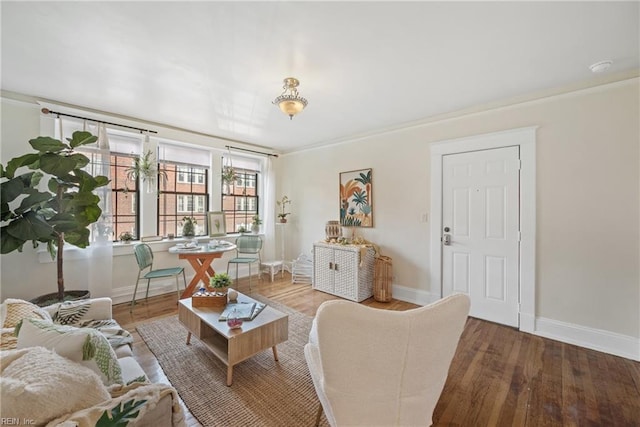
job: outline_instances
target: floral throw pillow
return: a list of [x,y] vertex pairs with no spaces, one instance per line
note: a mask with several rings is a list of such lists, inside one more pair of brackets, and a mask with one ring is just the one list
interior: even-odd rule
[[88,328],[78,328],[71,326],[59,325],[48,321],[33,319],[24,319],[16,328],[18,340],[17,349],[40,346],[53,350],[57,353],[89,368],[98,374],[105,385],[122,384],[123,380],[121,368],[115,353],[104,336],[98,331]]

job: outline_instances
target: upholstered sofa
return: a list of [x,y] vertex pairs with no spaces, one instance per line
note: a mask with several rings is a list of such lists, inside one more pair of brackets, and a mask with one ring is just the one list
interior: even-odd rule
[[32,424],[52,426],[94,426],[105,413],[110,417],[115,413],[130,410],[130,426],[184,426],[184,417],[175,391],[170,385],[150,383],[144,371],[133,357],[131,345],[133,337],[112,319],[112,303],[110,298],[97,298],[73,303],[60,303],[41,308],[23,300],[7,299],[0,306],[0,323],[2,327],[0,346],[0,416],[4,419],[30,420]]

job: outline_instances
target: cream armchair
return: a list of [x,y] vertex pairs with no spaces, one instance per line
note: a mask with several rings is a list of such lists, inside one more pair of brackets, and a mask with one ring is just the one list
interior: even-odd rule
[[401,312],[377,309],[346,301],[327,301],[320,306],[313,324],[309,342],[305,347],[305,356],[320,403],[316,424],[318,424],[323,409],[330,426],[354,426],[431,425],[434,409],[444,386],[449,368],[468,315],[470,303],[468,295],[456,294],[424,307]]

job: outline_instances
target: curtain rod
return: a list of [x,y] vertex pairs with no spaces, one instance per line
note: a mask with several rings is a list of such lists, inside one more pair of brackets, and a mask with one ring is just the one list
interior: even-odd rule
[[225,148],[230,149],[238,150],[243,151],[250,152],[254,153],[268,156],[272,156],[278,158],[278,154],[274,154],[263,152],[247,149],[235,147],[227,145],[225,145]]
[[52,111],[47,108],[42,108],[41,111],[45,114],[54,114],[58,116],[64,116],[100,123],[121,127],[136,130],[142,132],[157,134],[158,132],[156,131],[125,125],[99,120],[94,119],[60,112]]

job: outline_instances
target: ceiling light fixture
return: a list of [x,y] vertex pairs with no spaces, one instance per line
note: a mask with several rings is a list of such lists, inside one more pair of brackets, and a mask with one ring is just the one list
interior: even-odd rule
[[605,60],[593,64],[589,66],[589,69],[594,73],[600,73],[606,71],[612,65],[613,61],[609,60]]
[[278,106],[283,113],[287,114],[292,121],[293,116],[299,113],[307,106],[308,102],[307,100],[299,95],[297,88],[299,81],[295,78],[289,77],[284,79],[283,91],[281,95],[276,98],[272,103]]

